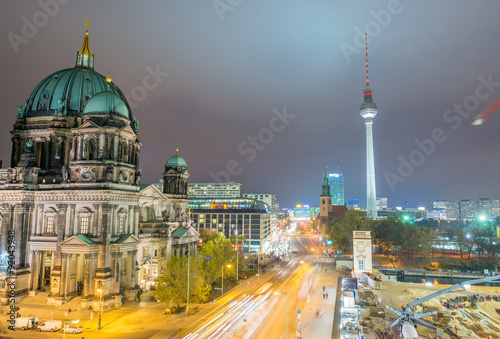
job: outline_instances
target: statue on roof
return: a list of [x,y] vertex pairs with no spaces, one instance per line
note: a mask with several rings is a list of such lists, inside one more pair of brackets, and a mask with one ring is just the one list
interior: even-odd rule
[[67,113],[65,106],[66,106],[64,101],[58,100],[58,106],[54,111],[54,116],[61,116],[59,115],[65,116],[66,111]]
[[19,105],[18,108],[18,112],[17,119],[21,119],[25,117],[25,112],[27,104],[22,104],[24,105]]

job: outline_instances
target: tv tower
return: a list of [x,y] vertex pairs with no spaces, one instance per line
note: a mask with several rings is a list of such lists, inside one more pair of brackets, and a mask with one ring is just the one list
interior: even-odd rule
[[372,131],[373,119],[378,111],[377,105],[373,101],[369,82],[368,59],[367,32],[365,32],[366,62],[366,87],[364,90],[364,101],[360,108],[360,115],[365,119],[366,133],[366,141],[367,179],[367,216],[371,218],[377,218],[376,197],[376,188],[375,179],[374,158],[373,133]]

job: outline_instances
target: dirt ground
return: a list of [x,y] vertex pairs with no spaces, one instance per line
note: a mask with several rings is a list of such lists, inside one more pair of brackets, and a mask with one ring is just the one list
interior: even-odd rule
[[[492,301],[479,302],[476,311],[469,308],[449,309],[441,305],[441,299],[452,298],[474,294],[478,294],[482,296],[491,295],[500,295],[500,289],[492,289],[488,291],[474,291],[470,292],[459,290],[457,292],[445,294],[421,304],[417,312],[437,311],[438,315],[423,320],[438,327],[442,333],[441,335],[423,326],[418,326],[418,333],[423,338],[453,338],[444,331],[448,327],[454,334],[456,325],[458,338],[485,339],[490,335],[494,338],[500,339],[500,301]],[[426,296],[440,290],[442,286],[438,287],[419,284],[383,281],[381,290],[375,290],[365,287],[373,293],[378,304],[378,308],[366,306],[362,307],[365,327],[365,338],[380,338],[377,332],[384,333],[388,328],[390,323],[396,318],[396,314],[386,308],[386,304],[400,311],[403,305]],[[385,314],[380,313],[385,309]]]

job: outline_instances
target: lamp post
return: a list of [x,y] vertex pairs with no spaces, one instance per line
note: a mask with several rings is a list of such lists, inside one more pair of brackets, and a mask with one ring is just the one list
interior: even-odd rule
[[222,299],[224,295],[224,268],[224,266],[225,266],[229,268],[232,266],[229,264],[227,265],[222,265],[221,269],[222,271],[222,287],[221,285],[222,291]]
[[66,329],[65,325],[66,321],[70,321],[75,324],[79,322],[79,319],[64,319],[63,326],[63,339],[65,339]]
[[285,339],[288,339],[287,331],[288,329],[288,296],[287,292],[280,292],[278,291],[274,293],[275,295],[284,294],[286,297],[286,311],[285,309],[286,317],[286,332]]
[[188,262],[188,266],[187,283],[187,299],[186,312],[186,316],[188,316],[189,312],[189,300],[190,292],[189,294],[190,282],[190,245],[188,242],[188,249],[187,253],[188,257],[187,258]]
[[238,272],[239,265],[238,262],[239,262],[238,259],[239,255],[238,246],[238,232],[236,229],[235,233],[236,237],[236,255],[237,259],[236,274],[236,275],[237,284],[239,279]]
[[258,261],[258,282],[260,282],[260,254],[261,256],[260,251],[260,244],[259,246],[259,250],[257,251]]
[[101,328],[101,321],[103,306],[103,290],[101,289],[99,289],[96,291],[100,293],[100,308],[99,317],[98,330],[102,329]]

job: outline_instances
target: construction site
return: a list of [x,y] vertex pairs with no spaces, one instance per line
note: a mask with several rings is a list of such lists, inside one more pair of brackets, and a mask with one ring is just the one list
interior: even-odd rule
[[500,339],[500,288],[487,286],[473,286],[465,285],[465,291],[454,285],[420,284],[391,281],[383,281],[376,289],[359,279],[356,291],[343,290],[343,300],[341,338],[414,338],[495,338]]

